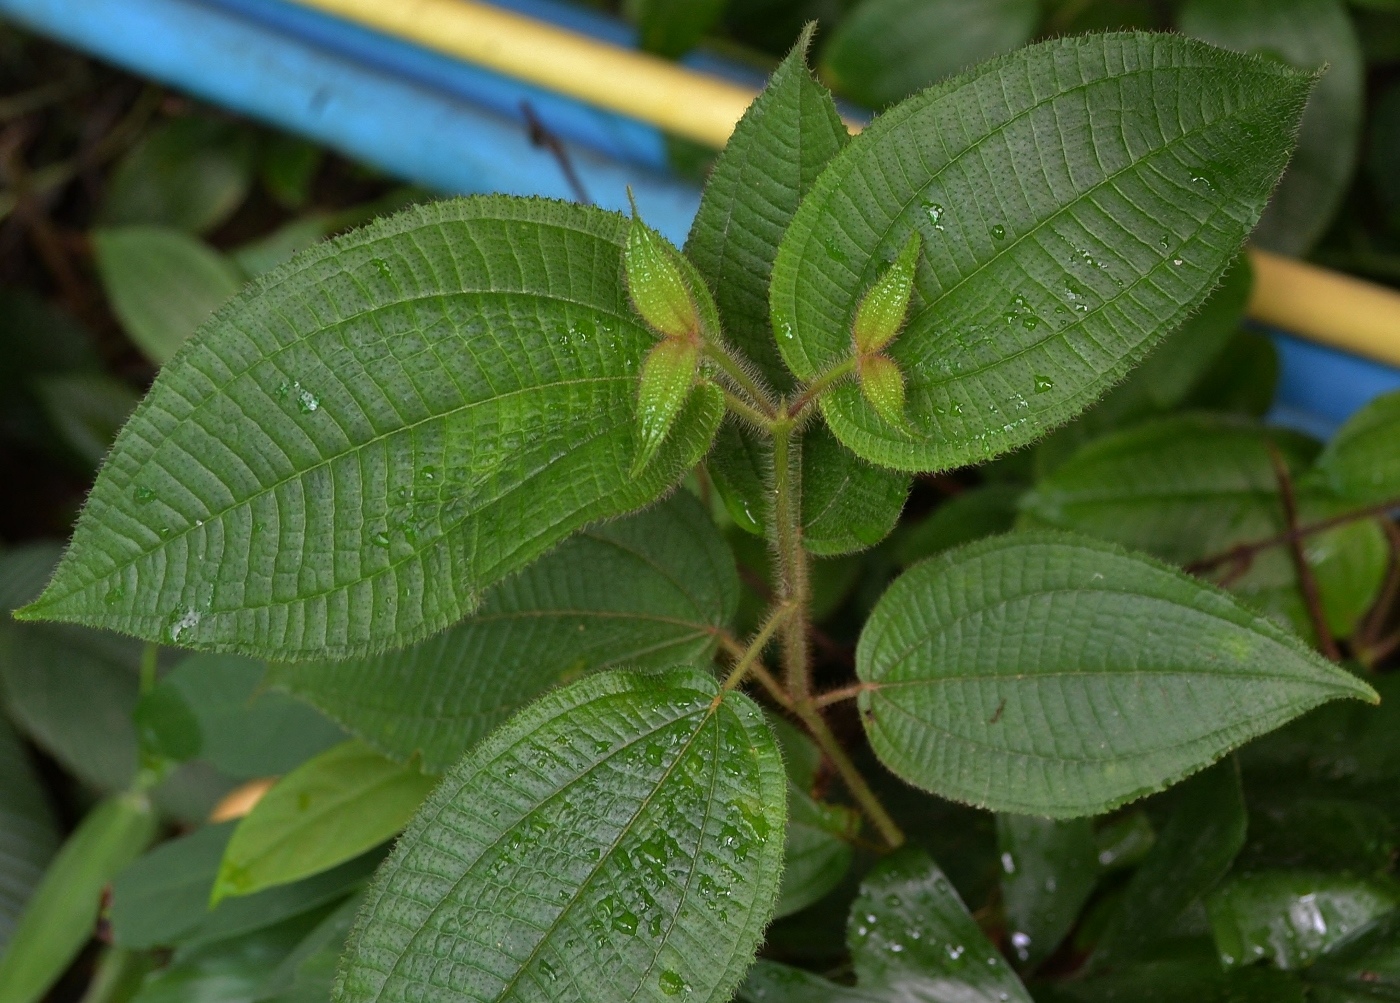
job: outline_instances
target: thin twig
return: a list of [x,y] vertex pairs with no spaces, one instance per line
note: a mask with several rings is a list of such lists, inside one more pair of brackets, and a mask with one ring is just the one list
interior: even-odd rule
[[819,709],[857,697],[863,692],[878,688],[875,684],[861,682],[815,696],[812,701],[813,708]]
[[1381,659],[1374,656],[1378,640],[1400,593],[1400,527],[1388,519],[1381,519],[1380,523],[1389,543],[1390,561],[1386,580],[1381,592],[1362,624],[1353,637],[1353,648],[1370,668]]
[[575,196],[576,201],[586,205],[593,204],[577,173],[567,150],[557,136],[544,125],[528,100],[521,100],[519,105],[526,122],[530,141],[533,146],[545,149],[554,157]]
[[722,686],[722,691],[727,692],[735,688],[758,661],[763,651],[772,640],[779,629],[783,627],[795,612],[794,604],[785,602],[775,607],[763,625],[749,642]]
[[1368,518],[1385,515],[1400,508],[1400,498],[1394,498],[1291,529],[1267,538],[1237,544],[1226,550],[1201,558],[1186,565],[1184,570],[1193,574],[1201,574],[1224,564],[1244,559],[1252,559],[1254,555],[1265,550],[1309,537],[1346,524]]
[[1280,498],[1289,535],[1288,542],[1300,589],[1322,653],[1333,662],[1341,662],[1341,654],[1327,620],[1316,578],[1307,560],[1302,538],[1296,533],[1299,526],[1297,503],[1291,476],[1279,451],[1270,442],[1269,450],[1279,488]]

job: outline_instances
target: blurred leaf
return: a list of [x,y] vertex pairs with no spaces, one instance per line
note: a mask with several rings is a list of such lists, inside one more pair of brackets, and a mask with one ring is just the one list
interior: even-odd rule
[[774,919],[800,911],[823,899],[841,882],[852,862],[853,854],[850,839],[859,833],[861,820],[858,812],[846,806],[820,803],[790,781],[788,788],[788,814],[783,875]]
[[1338,943],[1329,946],[1307,976],[1313,987],[1313,999],[1319,1003],[1359,1003],[1371,1000],[1394,1000],[1400,997],[1400,911],[1392,911]]
[[1285,972],[1254,968],[1223,972],[1218,961],[1207,953],[1203,956],[1145,962],[1125,967],[1106,975],[1077,980],[1069,980],[1037,990],[1037,1003],[1305,1003],[1304,985],[1294,976]]
[[[1330,441],[1317,461],[1317,469],[1331,490],[1343,499],[1357,504],[1378,503],[1400,498],[1400,390],[1377,397],[1349,419]],[[1400,174],[1400,159],[1394,166]]]
[[258,165],[259,175],[264,187],[277,203],[288,209],[301,209],[310,198],[312,184],[325,158],[324,147],[298,136],[279,133],[267,136],[261,147]]
[[211,314],[243,286],[243,277],[229,260],[198,240],[176,230],[147,226],[92,231],[95,260],[102,284],[113,309],[128,335],[151,361],[163,365]]
[[1363,111],[1363,61],[1358,39],[1343,0],[1187,0],[1178,17],[1181,31],[1220,46],[1280,60],[1304,70],[1316,71],[1326,63],[1327,71],[1314,90],[1302,123],[1297,150],[1252,238],[1259,244],[1276,252],[1295,256],[1307,253],[1329,226],[1349,185],[1356,164]]
[[[126,789],[137,769],[137,742],[131,716],[137,702],[137,672],[142,650],[141,643],[89,628],[12,622],[7,615],[0,619],[0,676],[7,708],[17,727],[79,778],[106,793]],[[0,610],[9,611],[38,594],[56,564],[60,549],[57,544],[35,543],[0,554]]]
[[1095,832],[1096,858],[1100,870],[1107,873],[1139,864],[1150,851],[1156,840],[1156,833],[1145,811],[1138,809],[1113,819],[1099,826]]
[[1046,34],[1074,34],[1097,31],[1150,30],[1164,28],[1160,9],[1149,0],[1049,0],[1047,22],[1045,28]]
[[133,716],[143,760],[151,757],[183,763],[198,756],[202,746],[202,734],[199,723],[179,689],[167,682],[161,682],[139,697]]
[[1247,819],[1238,768],[1232,758],[1182,784],[1175,794],[1174,810],[1152,849],[1132,877],[1091,958],[1090,966],[1118,965],[1147,951],[1169,930],[1176,919],[1223,877],[1245,842]]
[[1009,942],[1014,957],[1024,969],[1032,969],[1050,956],[1071,929],[1095,886],[1099,873],[1098,852],[1090,819],[1062,821],[1026,816],[997,814],[997,826],[1002,865],[1001,889]]
[[200,827],[195,832],[157,846],[119,874],[113,884],[110,918],[113,940],[117,945],[133,949],[212,943],[242,935],[339,900],[366,880],[383,855],[371,853],[295,884],[276,887],[254,895],[226,900],[210,911],[210,895],[226,848],[237,822]]
[[152,130],[113,170],[97,218],[99,227],[143,225],[166,226],[192,233],[204,233],[228,219],[243,201],[251,184],[251,135],[242,127],[194,116],[169,121]]
[[843,18],[821,54],[821,74],[842,95],[872,108],[881,109],[959,70],[1022,45],[1031,40],[1041,16],[1037,0],[865,0]]
[[43,790],[20,741],[4,719],[0,716],[0,955],[4,952],[24,905],[40,881],[46,866],[58,848],[60,842],[56,822]]
[[1226,967],[1248,965],[1264,959],[1285,970],[1310,966],[1327,948],[1400,905],[1400,890],[1391,881],[1298,871],[1266,871],[1235,875],[1205,900],[1221,962]]
[[1269,336],[1250,330],[1241,330],[1236,332],[1213,363],[1200,378],[1182,403],[1183,407],[1210,411],[1238,413],[1260,418],[1270,409],[1276,394],[1280,365],[1277,349]]
[[242,273],[250,278],[266,273],[302,251],[329,237],[424,200],[427,193],[410,185],[393,190],[381,198],[333,212],[313,213],[289,221],[271,233],[237,247],[230,252],[229,257]]
[[144,794],[124,794],[104,800],[91,810],[58,852],[24,910],[0,961],[0,998],[7,1003],[34,1003],[41,998],[92,936],[98,916],[102,890],[110,880],[145,848],[155,834],[157,821],[148,799]]
[[87,332],[64,314],[25,289],[0,289],[0,430],[6,437],[32,444],[43,441],[51,424],[33,393],[38,378],[61,374],[95,371],[100,365]]
[[1019,486],[993,483],[965,491],[946,500],[926,518],[901,534],[895,547],[895,556],[901,567],[908,567],[924,559],[965,543],[1011,530],[1017,518],[1017,506],[1022,490]]
[[[869,990],[837,984],[813,973],[760,958],[749,971],[745,981],[738,991],[737,999],[743,1003],[893,1003],[894,998],[887,989],[879,988]],[[962,997],[970,1003],[982,1003],[982,997]],[[937,1002],[941,997],[918,997]]]
[[1365,163],[1370,182],[1389,214],[1392,228],[1400,229],[1400,83],[1393,83],[1379,94],[1371,110],[1367,156]]
[[141,396],[125,382],[102,373],[74,373],[43,377],[35,381],[36,393],[55,431],[77,457],[95,469],[106,454],[121,426],[139,402]]
[[723,15],[729,0],[626,0],[625,7],[629,17],[638,26],[639,44],[643,50],[671,59],[678,58],[693,48]]
[[363,900],[363,893],[358,893],[346,899],[315,926],[279,964],[259,987],[259,998],[280,1003],[325,1003],[330,998],[332,985],[345,944]]
[[516,710],[552,686],[595,670],[622,665],[642,667],[708,663],[715,649],[715,634],[732,622],[738,597],[733,560],[708,515],[694,497],[683,491],[644,512],[583,531],[516,576],[488,591],[475,615],[435,637],[405,649],[357,660],[300,662],[272,666],[269,682],[315,704],[368,744],[402,763],[421,755],[423,770],[440,774]]
[[1251,784],[1248,841],[1236,865],[1244,872],[1269,867],[1297,867],[1376,874],[1389,868],[1397,846],[1397,825],[1382,807],[1361,799],[1307,795],[1300,790],[1302,779],[1292,774],[1286,783],[1264,791]]
[[186,657],[161,682],[180,694],[196,720],[201,738],[200,757],[234,778],[250,778],[284,774],[313,756],[344,740],[344,732],[316,710],[287,695],[262,689],[266,666],[262,662],[238,656],[197,654]]
[[436,777],[423,775],[416,767],[397,764],[359,742],[349,741],[331,748],[309,760],[278,781],[239,823],[226,849],[211,897],[215,904],[224,897],[243,896],[323,872],[377,846],[399,833],[438,781]]

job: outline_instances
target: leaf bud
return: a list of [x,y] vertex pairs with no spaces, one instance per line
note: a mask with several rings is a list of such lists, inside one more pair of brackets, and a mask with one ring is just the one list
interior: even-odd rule
[[886,356],[878,354],[862,355],[857,362],[857,375],[862,394],[883,420],[899,428],[906,426],[904,411],[905,399],[905,383],[903,375],[895,362]]
[[653,346],[643,363],[639,384],[638,403],[638,448],[632,469],[633,477],[650,462],[665,439],[697,379],[701,349],[697,343],[685,338],[666,338]]
[[694,296],[681,271],[679,255],[666,240],[646,225],[634,214],[627,237],[624,259],[626,278],[631,300],[637,311],[651,328],[664,337],[680,337],[694,339],[700,338],[701,322]]
[[880,351],[894,341],[905,321],[911,297],[916,267],[922,245],[921,236],[916,232],[909,237],[896,259],[868,290],[858,308],[853,326],[853,336],[857,353],[862,355]]

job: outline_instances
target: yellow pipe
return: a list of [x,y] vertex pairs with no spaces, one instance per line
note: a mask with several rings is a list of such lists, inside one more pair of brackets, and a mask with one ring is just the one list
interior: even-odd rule
[[1255,274],[1254,290],[1248,308],[1251,318],[1336,348],[1400,367],[1400,292],[1258,249],[1250,250]]
[[[656,126],[665,131],[721,149],[755,94],[753,90],[640,52],[606,43],[474,0],[300,0],[305,5]],[[1400,367],[1400,293],[1310,265],[1256,250],[1252,254],[1257,283],[1249,307],[1250,317],[1325,344]]]

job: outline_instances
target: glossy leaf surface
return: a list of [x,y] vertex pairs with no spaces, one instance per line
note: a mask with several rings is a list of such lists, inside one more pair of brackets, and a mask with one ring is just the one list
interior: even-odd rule
[[1071,928],[1096,885],[1099,868],[1092,824],[1086,819],[1059,821],[1029,816],[999,814],[996,820],[1002,867],[1001,888],[1011,954],[1021,966],[1032,968],[1051,955]]
[[468,754],[435,791],[373,883],[346,954],[335,998],[342,1003],[415,1000],[436,995],[464,1000],[663,1000],[682,995],[697,1001],[727,1001],[747,968],[774,905],[781,862],[785,783],[780,756],[758,708],[740,694],[721,695],[709,675],[678,668],[657,673],[612,672],[593,676],[541,698]]
[[1200,305],[1238,252],[1283,168],[1312,78],[1277,63],[1240,56],[1167,35],[1118,34],[1056,39],[1030,47],[933,88],[884,115],[830,163],[786,232],[774,269],[771,312],[780,350],[795,374],[808,380],[848,358],[850,322],[860,294],[915,229],[926,241],[910,320],[890,354],[908,376],[910,433],[884,426],[848,381],[823,398],[823,411],[839,439],[869,461],[905,470],[942,470],[985,459],[1027,443],[1086,407]]
[[396,764],[359,742],[351,741],[334,747],[307,761],[277,782],[240,821],[226,849],[213,892],[214,903],[226,896],[241,896],[317,874],[360,855],[399,833],[436,783],[436,778],[422,774],[416,767]]
[[286,659],[360,655],[416,641],[470,612],[482,589],[526,564],[583,525],[645,505],[669,489],[708,447],[721,414],[718,393],[696,395],[645,475],[632,480],[636,368],[653,339],[628,304],[619,265],[626,220],[594,209],[540,201],[477,197],[415,209],[314,249],[264,278],[218,315],[162,373],[105,464],[53,584],[27,615],[102,625],[166,643]]
[[860,832],[860,816],[853,808],[819,802],[793,784],[788,785],[788,812],[783,873],[775,918],[795,913],[821,900],[837,886],[850,868],[854,855],[850,840]]
[[678,492],[666,502],[631,517],[584,530],[519,575],[489,590],[478,613],[445,633],[402,651],[349,662],[310,662],[272,666],[269,681],[315,704],[372,747],[402,763],[421,755],[424,770],[440,774],[514,712],[552,686],[594,670],[624,666],[646,667],[707,662],[715,649],[714,633],[729,626],[738,603],[738,583],[732,556],[699,502],[687,492]]
[[857,653],[857,675],[871,686],[858,697],[862,720],[876,753],[897,774],[928,791],[998,811],[1068,817],[1100,813],[1167,786],[1206,766],[1234,747],[1330,700],[1345,697],[1376,700],[1369,686],[1318,657],[1295,637],[1223,593],[1156,562],[1085,537],[1023,533],[976,543],[920,564],[894,583],[877,605],[862,633]]

